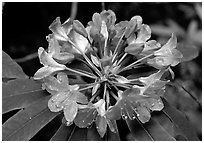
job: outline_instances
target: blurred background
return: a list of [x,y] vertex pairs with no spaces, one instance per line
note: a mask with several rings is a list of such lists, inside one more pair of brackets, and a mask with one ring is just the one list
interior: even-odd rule
[[[132,3],[128,2],[124,3],[120,2],[103,3],[99,2],[73,3],[26,3],[20,2],[16,3],[12,2],[3,3],[2,27],[2,49],[20,64],[26,74],[32,77],[36,71],[41,67],[36,53],[39,47],[47,48],[48,44],[45,37],[52,32],[48,28],[54,19],[59,16],[62,23],[69,18],[71,14],[85,25],[92,19],[92,15],[96,12],[100,13],[104,9],[110,9],[115,12],[117,19],[116,23],[125,20],[130,20],[132,16],[139,15],[143,17],[143,23],[147,24],[151,27],[152,33],[152,39],[156,39],[162,44],[166,43],[170,37],[172,32],[173,32],[177,35],[178,41],[183,48],[187,45],[195,46],[199,51],[199,56],[192,61],[179,64],[179,65],[173,68],[176,78],[174,79],[182,85],[177,87],[169,86],[165,95],[169,102],[180,110],[183,111],[196,128],[197,133],[201,140],[202,130],[202,107],[197,104],[192,98],[192,95],[202,105],[202,3],[166,3],[162,2],[152,3],[144,3],[138,2]],[[49,127],[38,133],[32,140],[49,140],[49,134],[42,134],[47,129],[51,130],[53,125],[59,120],[56,119],[51,122]],[[122,140],[131,140],[132,138],[130,134],[123,134]],[[123,127],[119,127],[121,130]]]

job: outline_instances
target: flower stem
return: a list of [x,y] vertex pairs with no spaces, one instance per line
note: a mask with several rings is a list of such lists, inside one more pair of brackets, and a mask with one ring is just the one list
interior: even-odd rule
[[119,73],[123,71],[127,70],[135,66],[135,64],[136,64],[142,61],[142,60],[146,60],[145,59],[150,57],[154,55],[154,53],[151,54],[146,56],[140,59],[129,65],[125,67],[121,70],[116,73]]
[[70,40],[68,41],[80,52],[88,63],[99,76],[101,76],[101,73],[100,72],[94,65],[86,55],[86,54],[82,52],[80,48]]
[[79,91],[81,91],[89,89],[93,87],[93,85],[92,85],[85,87],[78,90]]
[[[123,37],[124,37],[126,29],[125,30],[119,40],[114,51],[113,55],[116,55],[116,53],[118,49]],[[117,56],[114,56],[112,61],[114,62],[116,57]]]
[[132,86],[130,85],[124,84],[117,82],[112,81],[112,83],[120,87],[122,87],[128,89]]
[[89,75],[89,74],[78,71],[70,68],[66,67],[66,70],[76,73],[80,75],[88,77],[93,79],[97,79],[97,77],[93,75]]
[[127,55],[127,53],[125,53],[122,57],[117,63],[118,66],[124,59]]
[[103,98],[105,101],[106,90],[107,92],[106,81],[104,84],[104,89]]
[[110,93],[115,99],[117,102],[119,100],[119,96],[118,98],[111,90]]

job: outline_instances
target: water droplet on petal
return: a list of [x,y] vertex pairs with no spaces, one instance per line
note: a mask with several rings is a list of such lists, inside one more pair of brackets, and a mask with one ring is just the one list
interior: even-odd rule
[[69,126],[73,124],[73,122],[69,121],[67,121],[66,124],[66,126]]

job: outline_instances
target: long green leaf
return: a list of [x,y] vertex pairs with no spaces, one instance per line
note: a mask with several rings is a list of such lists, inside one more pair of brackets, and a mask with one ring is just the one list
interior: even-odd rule
[[[136,126],[132,127],[131,126],[132,124],[130,123],[135,121],[127,120],[127,125],[128,123],[129,128],[135,128],[134,130],[138,131],[137,132],[133,132],[133,129],[130,130],[132,134],[133,134],[137,141],[138,140],[146,140],[163,141],[175,141],[175,138],[170,135],[157,121],[152,118],[151,117],[150,121],[144,124],[140,123],[137,123],[142,127],[140,127],[141,129],[138,129]],[[141,131],[142,128],[143,131]]]
[[2,102],[2,113],[6,113],[7,112],[15,109],[19,109],[27,107],[47,95],[47,92],[46,92],[41,89],[41,85],[37,83],[31,79],[15,79],[17,80],[13,80],[7,83],[4,83],[2,87],[2,97],[3,95]]
[[108,135],[107,140],[110,141],[120,141],[120,138],[119,133],[117,128],[116,131],[117,129],[116,133],[112,132],[109,128],[107,131],[107,137]]
[[90,141],[103,141],[103,140],[100,136],[96,128],[96,127],[95,123],[93,123],[90,128],[87,129],[87,140]]
[[23,71],[21,67],[13,60],[12,60],[10,56],[3,51],[2,52],[2,78],[19,78],[24,79],[29,77],[23,72]]
[[174,124],[175,130],[176,133],[174,134],[184,136],[184,138],[186,138],[190,141],[197,141],[199,140],[197,136],[194,128],[187,119],[185,115],[185,114],[173,107],[164,99],[163,98],[163,102],[165,105],[163,110],[162,110],[164,113],[172,122]]
[[66,126],[63,124],[61,124],[60,128],[59,128],[52,138],[49,140],[54,141],[67,141],[69,137],[69,136],[71,133],[74,127],[72,126]]
[[31,105],[27,108],[18,112],[18,113],[9,119],[3,124],[2,131],[2,136],[3,140],[18,141],[28,140],[30,139],[42,128],[59,114],[61,112],[56,113],[50,112],[50,111],[47,107],[47,103],[49,98],[51,97],[47,96],[39,102]]
[[85,128],[80,128],[76,126],[75,126],[71,133],[71,135],[69,137],[68,141],[86,141],[87,139],[87,129]]

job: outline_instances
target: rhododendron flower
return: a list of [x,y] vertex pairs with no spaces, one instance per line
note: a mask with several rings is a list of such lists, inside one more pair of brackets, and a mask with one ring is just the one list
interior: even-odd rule
[[57,71],[63,70],[66,69],[66,66],[62,64],[57,63],[53,58],[53,56],[52,58],[53,54],[52,52],[48,53],[41,47],[38,50],[39,60],[40,58],[40,63],[44,65],[45,66],[41,68],[35,73],[34,78],[35,79],[41,79],[46,77]]
[[174,34],[172,34],[172,35],[168,42],[158,50],[154,52],[155,57],[153,59],[149,59],[148,62],[148,64],[152,64],[150,65],[154,66],[158,68],[161,68],[167,66],[176,66],[181,60],[183,56],[181,52],[176,49],[177,41],[177,40]]
[[[114,12],[110,10],[105,10],[100,13],[94,13],[92,17],[92,21],[88,22],[87,28],[82,23],[77,20],[67,20],[62,25],[58,17],[49,27],[52,32],[47,38],[49,43],[48,54],[43,48],[39,48],[38,52],[40,61],[44,66],[36,72],[33,79],[42,80],[42,88],[50,93],[51,97],[48,102],[48,106],[51,112],[58,112],[63,111],[67,126],[73,123],[80,128],[87,128],[95,124],[100,137],[103,138],[108,128],[113,132],[117,132],[117,125],[116,120],[122,119],[127,120],[137,120],[141,124],[150,121],[152,111],[160,111],[165,107],[161,99],[165,91],[166,85],[169,81],[162,76],[169,71],[174,78],[174,73],[169,66],[175,66],[181,61],[183,54],[176,49],[177,41],[174,33],[165,45],[161,46],[161,44],[155,40],[149,40],[151,37],[151,29],[147,24],[143,24],[141,16],[134,16],[128,21],[123,21],[116,24],[116,17]],[[150,67],[155,67],[152,69],[159,70],[154,73]],[[139,68],[146,67],[145,71]]]

